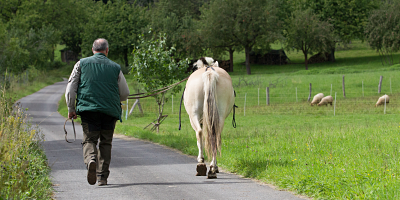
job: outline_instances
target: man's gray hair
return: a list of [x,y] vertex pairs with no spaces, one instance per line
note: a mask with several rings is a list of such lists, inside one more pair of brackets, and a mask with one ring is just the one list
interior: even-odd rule
[[104,51],[109,47],[108,42],[106,39],[102,38],[99,38],[95,40],[92,47],[93,49],[93,51]]

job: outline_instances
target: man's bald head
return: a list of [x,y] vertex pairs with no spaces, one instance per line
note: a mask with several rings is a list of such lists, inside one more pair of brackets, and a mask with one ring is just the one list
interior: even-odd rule
[[92,49],[93,51],[102,52],[100,51],[105,51],[107,50],[109,46],[107,40],[103,38],[98,38],[100,39],[96,39],[93,44]]

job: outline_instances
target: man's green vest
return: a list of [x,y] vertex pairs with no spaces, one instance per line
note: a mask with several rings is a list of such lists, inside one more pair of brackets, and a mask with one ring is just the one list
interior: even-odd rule
[[100,112],[116,118],[122,121],[121,116],[122,109],[121,108],[119,92],[118,81],[119,74],[121,69],[119,65],[109,59],[102,53],[96,53],[95,55],[80,60],[80,64],[81,72],[79,85],[77,93],[76,113],[79,114],[85,111]]

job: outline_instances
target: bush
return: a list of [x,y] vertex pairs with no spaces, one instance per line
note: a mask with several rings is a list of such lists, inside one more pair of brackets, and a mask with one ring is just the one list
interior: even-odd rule
[[52,194],[51,183],[49,177],[50,168],[47,166],[46,157],[40,143],[43,139],[43,135],[29,124],[27,117],[23,110],[18,104],[14,104],[12,99],[7,97],[5,88],[3,86],[0,96],[0,183],[0,199],[50,199]]

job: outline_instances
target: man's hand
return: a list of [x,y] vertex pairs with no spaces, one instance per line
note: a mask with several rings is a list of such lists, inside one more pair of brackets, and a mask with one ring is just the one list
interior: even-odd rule
[[69,112],[68,115],[68,119],[73,119],[71,118],[76,119],[77,119],[77,117],[76,112]]

